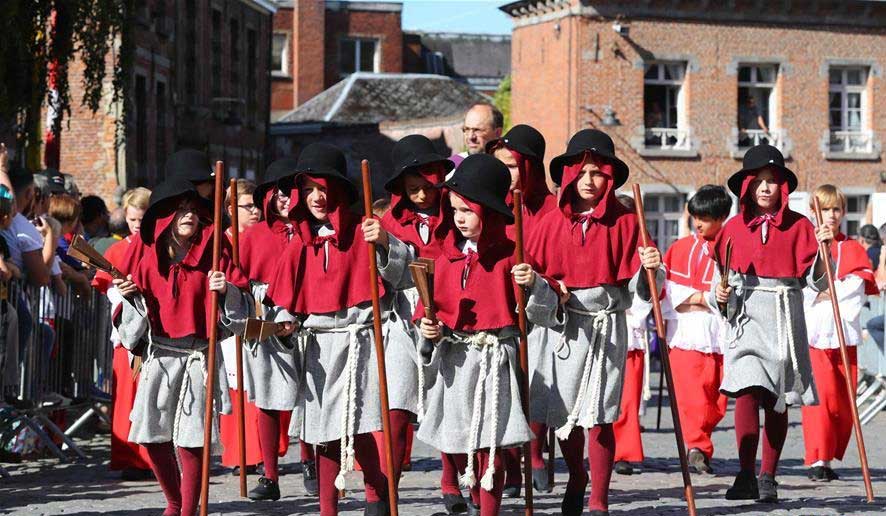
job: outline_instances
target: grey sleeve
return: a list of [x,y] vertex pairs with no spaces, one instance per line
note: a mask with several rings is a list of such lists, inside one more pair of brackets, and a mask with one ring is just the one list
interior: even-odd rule
[[563,321],[558,318],[559,308],[559,297],[547,282],[537,275],[535,283],[528,293],[526,305],[526,310],[527,320],[532,324],[551,328],[562,325]]
[[[726,319],[731,320],[734,314],[738,313],[740,300],[736,292],[736,286],[743,284],[739,274],[730,270],[729,286],[733,289],[727,302]],[[718,268],[715,268],[711,283],[710,289],[705,297],[708,305],[712,313],[722,316],[722,314],[716,300],[716,289],[722,279]]]
[[148,322],[147,311],[143,297],[140,294],[133,298],[122,298],[121,311],[117,324],[117,329],[122,345],[128,350],[132,350],[136,348],[140,340],[148,330]]
[[[647,276],[645,272],[645,268],[641,265],[639,269],[631,279],[628,286],[630,291],[635,293],[642,300],[647,302],[651,300],[651,292],[648,283]],[[660,266],[655,272],[655,287],[659,293],[662,291],[665,280],[665,273],[664,268]]]
[[226,292],[220,306],[221,318],[221,322],[224,326],[235,334],[242,334],[245,328],[246,321],[254,312],[253,300],[252,296],[243,291],[231,283],[228,283]]
[[[814,261],[807,273],[805,279],[806,284],[813,290],[817,292],[827,291],[828,287],[828,282],[824,264],[821,260],[821,253],[817,253]],[[829,255],[828,259],[831,263],[832,270],[836,272],[836,266]],[[816,276],[815,272],[818,268],[822,269],[820,275]]]
[[376,246],[376,252],[378,268],[379,273],[384,281],[392,285],[395,289],[400,290],[412,287],[413,283],[410,275],[408,271],[408,266],[416,257],[413,247],[401,241],[389,233],[389,244],[386,252],[383,246]]

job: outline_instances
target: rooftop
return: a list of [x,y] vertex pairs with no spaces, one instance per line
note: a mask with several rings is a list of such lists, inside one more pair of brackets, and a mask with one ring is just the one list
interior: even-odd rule
[[407,33],[419,36],[422,46],[430,52],[441,54],[445,61],[445,72],[457,77],[466,78],[470,83],[472,78],[496,78],[493,88],[499,80],[510,73],[511,61],[511,38],[507,35],[495,35],[437,32],[421,32],[413,31]]

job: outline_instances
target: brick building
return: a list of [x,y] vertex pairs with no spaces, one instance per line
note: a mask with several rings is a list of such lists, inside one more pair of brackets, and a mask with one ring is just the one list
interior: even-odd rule
[[753,143],[768,142],[781,148],[800,181],[791,206],[806,213],[809,192],[821,183],[838,184],[849,196],[846,230],[853,234],[861,223],[886,223],[886,165],[883,161],[883,144],[886,140],[886,86],[883,79],[886,51],[886,3],[869,1],[813,2],[702,1],[520,0],[500,7],[513,19],[512,52],[512,121],[535,125],[548,139],[548,159],[563,151],[570,135],[583,128],[598,127],[613,136],[618,151],[630,166],[633,180],[643,184],[651,228],[659,243],[668,244],[682,231],[680,222],[685,199],[702,183],[722,183],[739,168],[744,151]]
[[[143,185],[151,186],[162,180],[165,157],[181,148],[188,147],[206,150],[213,160],[225,160],[229,176],[254,178],[264,167],[264,154],[269,123],[270,89],[269,63],[274,4],[267,0],[146,0],[139,3],[129,33],[134,49],[125,107],[121,145],[115,151],[114,138],[124,107],[111,99],[110,86],[114,56],[108,55],[107,64],[109,69],[106,91],[100,110],[94,115],[75,102],[70,117],[66,117],[61,138],[60,169],[74,175],[84,193],[96,193],[110,200],[115,190]],[[83,73],[82,63],[74,62],[69,71],[73,99],[81,98],[77,88]]]

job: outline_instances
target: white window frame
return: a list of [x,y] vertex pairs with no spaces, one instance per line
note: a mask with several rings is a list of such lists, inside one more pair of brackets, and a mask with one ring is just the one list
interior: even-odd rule
[[[339,51],[341,56],[343,49],[343,44],[349,41],[354,42],[355,54],[354,53],[355,72],[346,72],[341,70],[341,66],[339,63],[339,71],[341,76],[345,77],[353,73],[366,72],[379,73],[380,69],[381,42],[379,38],[366,37],[345,37],[340,39],[339,46]],[[373,68],[371,71],[359,70],[361,59],[361,43],[366,41],[374,43]]]
[[[660,249],[666,249],[682,236],[681,225],[685,223],[684,213],[687,197],[684,193],[664,192],[643,194],[645,215],[650,229],[650,236]],[[679,207],[677,211],[664,211],[666,206],[666,199],[677,198]],[[677,233],[672,236],[667,235],[665,229],[668,222],[676,223]]]
[[[644,122],[645,134],[644,146],[650,138],[660,138],[661,145],[647,145],[648,148],[667,150],[673,149],[678,150],[687,150],[691,148],[688,119],[687,98],[685,85],[688,68],[688,63],[684,61],[652,61],[644,63],[643,85],[644,89],[644,103],[646,96],[645,92],[646,86],[664,86],[677,88],[676,103],[677,120],[675,122],[676,127],[672,127],[668,120],[672,106],[670,104],[670,95],[665,95],[664,113],[666,122],[664,127],[645,127],[645,113],[646,108],[644,104]],[[678,66],[680,70],[680,79],[665,79],[665,69],[670,66]],[[656,78],[646,78],[647,74],[652,67],[657,68]]]
[[[840,66],[829,66],[827,77],[828,81],[828,127],[830,138],[829,147],[831,152],[856,153],[873,153],[873,135],[870,129],[870,107],[868,91],[868,83],[871,71],[869,66],[860,65]],[[848,99],[850,94],[858,94],[860,99],[859,112],[860,127],[855,128],[848,126],[849,111],[857,109],[848,107]],[[840,94],[840,101],[841,123],[840,127],[831,127],[831,115],[830,96],[835,93]],[[856,71],[862,74],[861,84],[855,85],[848,84],[847,75],[852,71]],[[833,71],[841,71],[841,80],[839,84],[831,83],[830,77]],[[842,143],[837,141],[836,137],[842,137]]]
[[[761,129],[744,129],[738,127],[738,145],[747,136],[751,142],[749,146],[739,146],[739,150],[745,150],[750,147],[763,143],[771,144],[781,150],[784,146],[783,132],[780,127],[779,119],[776,115],[778,111],[778,102],[777,85],[780,68],[778,64],[768,63],[742,63],[737,66],[736,77],[741,77],[742,68],[750,68],[750,81],[737,80],[737,88],[760,89],[769,89],[767,104],[768,117],[767,124],[769,132],[767,133]],[[759,78],[759,71],[762,67],[772,70],[772,81],[768,82]]]
[[[848,230],[848,225],[849,221],[856,222],[859,228],[866,222],[867,210],[871,200],[870,194],[862,193],[846,193],[845,195],[847,203],[843,218],[841,222],[841,232],[851,237],[857,236],[857,234],[853,235],[849,235]],[[863,204],[862,210],[850,212],[849,209],[849,203],[850,199],[855,199]]]
[[290,67],[289,62],[292,39],[291,41],[292,34],[288,31],[274,31],[272,34],[272,47],[273,45],[273,37],[280,35],[285,35],[285,42],[281,54],[281,69],[271,69],[272,76],[283,77],[290,77]]

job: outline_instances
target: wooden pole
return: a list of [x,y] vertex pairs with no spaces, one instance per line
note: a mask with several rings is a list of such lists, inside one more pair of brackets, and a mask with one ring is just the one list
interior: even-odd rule
[[[696,516],[695,498],[690,476],[681,423],[679,418],[678,403],[674,387],[672,374],[669,361],[669,353],[665,328],[658,291],[655,280],[656,272],[644,268],[649,287],[661,356],[662,366],[662,371],[665,376],[670,402],[670,406],[684,487],[684,491],[690,516]],[[640,224],[641,242],[643,247],[650,247],[650,239],[648,234],[643,206],[642,194],[638,184],[633,184],[633,191],[637,214]]]
[[[369,243],[368,250],[370,264],[369,268],[373,315],[373,328],[379,380],[379,390],[384,441],[384,456],[387,469],[388,499],[391,516],[398,516],[398,497],[392,449],[392,437],[390,421],[384,345],[381,324],[381,311],[378,284],[378,274],[376,252],[376,247],[375,243]],[[366,218],[372,218],[372,189],[370,177],[369,161],[364,159],[361,163],[363,190],[364,211]]]
[[[204,439],[202,451],[201,484],[200,516],[208,516],[209,475],[214,414],[213,408],[216,368],[216,348],[218,333],[219,292],[213,290],[210,295],[210,314],[209,339],[207,353],[207,369],[205,399],[204,430]],[[224,163],[218,160],[215,165],[214,218],[212,271],[218,271],[221,251],[222,225],[222,218]]]
[[[517,287],[516,292],[518,311],[519,343],[519,355],[521,374],[520,384],[522,407],[526,421],[530,422],[529,395],[529,378],[528,355],[527,324],[525,307],[526,303],[525,294],[522,287]],[[523,229],[522,218],[522,192],[517,189],[512,191],[515,232],[515,260],[517,264],[524,263]],[[525,515],[529,516],[533,515],[533,491],[531,457],[531,441],[523,444],[523,468],[525,499]],[[542,281],[540,277],[535,281]],[[490,460],[495,460],[491,456]]]
[[[865,489],[867,503],[874,503],[874,495],[863,435],[856,404],[856,386],[852,384],[848,352],[840,310],[835,289],[835,277],[830,258],[829,245],[822,241],[819,245],[822,262],[824,262],[833,314],[839,343],[841,360],[844,368],[844,378],[850,402],[850,407]],[[819,227],[824,223],[818,198],[813,194],[813,201],[816,219]]]
[[[245,401],[244,384],[242,338],[238,333],[235,337],[237,392],[238,392],[237,411],[239,466],[240,470],[239,474],[240,496],[247,497],[246,449],[245,438]],[[239,210],[237,182],[236,178],[230,178],[230,192],[232,260],[235,267],[240,267],[239,244]]]
[[664,369],[662,365],[664,361],[661,357],[662,353],[661,346],[661,341],[657,340],[659,353],[660,365],[660,372],[658,386],[657,405],[656,428],[657,431],[661,429],[661,420],[663,400],[663,395]]

